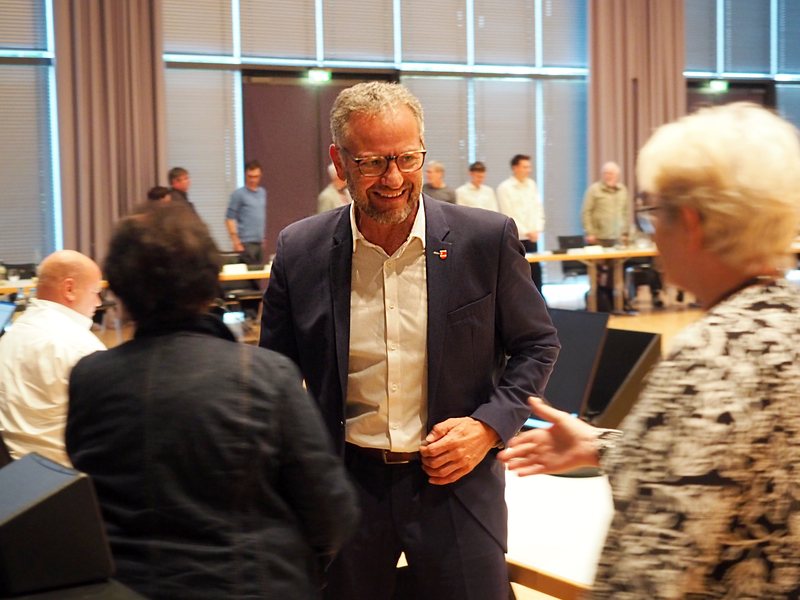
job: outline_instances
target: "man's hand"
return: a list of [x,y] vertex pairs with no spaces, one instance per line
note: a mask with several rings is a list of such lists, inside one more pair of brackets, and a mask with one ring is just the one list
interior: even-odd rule
[[237,238],[237,239],[233,240],[233,243],[234,251],[238,252],[242,252],[244,251],[244,247],[241,241]]
[[594,245],[596,242],[596,237],[593,235],[587,235],[586,234],[585,239],[587,245]]
[[534,429],[521,433],[509,441],[509,448],[498,453],[498,458],[507,465],[509,470],[516,471],[518,475],[523,476],[546,473],[561,473],[585,466],[598,466],[598,458],[594,443],[598,435],[596,428],[567,413],[546,405],[541,399],[530,397],[529,402],[535,415],[554,424],[550,428]]
[[436,485],[445,485],[456,481],[471,471],[499,441],[499,436],[491,427],[470,417],[448,419],[435,425],[426,438],[428,444],[420,447],[423,469],[430,477],[429,482]]
[[527,234],[528,239],[533,243],[537,243],[540,232],[536,231],[529,231]]

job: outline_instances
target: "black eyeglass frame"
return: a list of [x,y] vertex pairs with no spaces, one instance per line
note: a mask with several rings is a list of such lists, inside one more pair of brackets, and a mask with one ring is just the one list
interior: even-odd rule
[[[344,147],[339,147],[357,166],[362,176],[369,177],[380,177],[384,175],[388,169],[391,162],[394,161],[399,171],[403,173],[411,173],[421,170],[424,164],[427,151],[424,147],[420,150],[409,151],[393,156],[387,156],[377,155],[357,158]],[[418,167],[408,170],[402,168],[398,159],[404,156],[422,154],[422,159]],[[385,160],[385,165],[382,171],[378,173],[365,173],[361,163],[366,161],[380,159]]]

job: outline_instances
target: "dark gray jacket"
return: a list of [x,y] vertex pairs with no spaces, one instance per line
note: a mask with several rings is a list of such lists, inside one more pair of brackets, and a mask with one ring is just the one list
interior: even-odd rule
[[76,468],[92,476],[106,524],[119,580],[152,599],[271,598],[314,598],[319,596],[319,564],[327,562],[353,530],[357,518],[356,495],[333,451],[318,411],[302,387],[298,372],[289,360],[273,352],[231,342],[221,325],[205,320],[154,331],[138,331],[135,339],[114,349],[86,357],[73,370],[70,383],[70,405],[66,436],[67,452]]

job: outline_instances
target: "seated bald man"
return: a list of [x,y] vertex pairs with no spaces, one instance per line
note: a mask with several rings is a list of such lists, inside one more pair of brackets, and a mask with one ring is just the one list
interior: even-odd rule
[[101,270],[93,260],[75,251],[63,250],[49,255],[39,266],[36,298],[0,340],[0,429],[13,459],[34,452],[67,466],[72,466],[65,451],[64,432],[67,417],[68,381],[72,369],[81,357],[106,348],[90,330],[95,309],[100,304]]

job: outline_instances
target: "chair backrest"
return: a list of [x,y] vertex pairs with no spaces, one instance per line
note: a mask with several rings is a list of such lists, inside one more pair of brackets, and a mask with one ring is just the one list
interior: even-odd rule
[[13,458],[12,458],[8,449],[3,439],[3,435],[4,431],[0,429],[0,468],[1,468],[13,462]]
[[7,270],[7,277],[10,270],[15,270],[19,276],[20,279],[31,279],[36,276],[36,269],[37,265],[34,263],[3,263]]
[[[586,265],[579,261],[562,261],[561,265],[563,276],[573,276],[584,275],[588,272]],[[565,250],[567,249],[582,248],[586,245],[583,235],[573,235],[571,236],[558,236],[559,248]]]

